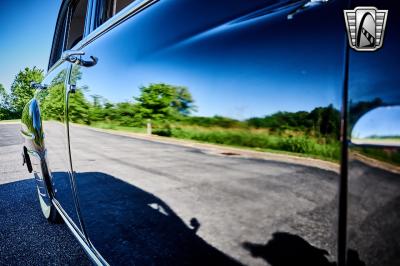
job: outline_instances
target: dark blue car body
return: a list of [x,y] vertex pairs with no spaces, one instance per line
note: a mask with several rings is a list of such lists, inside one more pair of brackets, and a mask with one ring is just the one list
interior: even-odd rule
[[[40,90],[24,109],[21,132],[25,138],[24,155],[32,163],[42,209],[46,218],[54,222],[61,216],[95,264],[162,265],[345,265],[400,265],[400,204],[399,151],[397,140],[381,143],[352,140],[352,131],[363,117],[381,107],[393,114],[400,103],[399,76],[400,11],[392,1],[319,1],[227,0],[209,1],[187,0],[135,0],[109,16],[110,0],[67,1],[62,3],[55,31],[48,72],[43,82],[47,89]],[[326,161],[273,153],[266,155],[255,145],[250,151],[228,146],[222,147],[110,130],[114,125],[112,116],[96,120],[104,129],[93,129],[94,120],[86,111],[100,102],[102,110],[137,100],[144,88],[154,84],[189,88],[199,117],[223,117],[241,121],[274,113],[332,111],[338,118],[328,131],[336,131],[337,143],[322,142],[318,145],[336,145],[334,151],[339,153],[338,160]],[[349,47],[343,10],[367,5],[389,10],[383,47],[373,52],[358,52]],[[128,122],[135,117],[135,109],[118,114]],[[174,124],[165,120],[161,127],[177,131]],[[361,132],[378,126],[376,121],[360,128]],[[46,97],[58,98],[59,102],[45,103]],[[263,129],[239,128],[234,130],[249,132]],[[399,124],[399,117],[383,122]]]

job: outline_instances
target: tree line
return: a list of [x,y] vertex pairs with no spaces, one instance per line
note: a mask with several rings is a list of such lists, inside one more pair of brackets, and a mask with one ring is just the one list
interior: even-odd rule
[[33,67],[32,69],[28,68],[21,70],[16,76],[11,86],[10,94],[7,92],[2,84],[0,84],[0,120],[17,119],[21,117],[22,110],[28,101],[33,97],[35,90],[31,86],[31,82],[41,82],[43,79],[43,70]]
[[[132,98],[132,101],[112,103],[100,95],[91,95],[89,100],[85,96],[90,92],[88,87],[81,87],[70,97],[69,108],[69,119],[73,122],[87,124],[104,121],[130,127],[143,127],[149,119],[158,128],[168,127],[172,123],[179,123],[183,125],[193,125],[207,127],[270,129],[273,133],[288,130],[300,131],[316,135],[339,139],[340,112],[331,105],[324,107],[317,107],[311,111],[285,112],[279,112],[261,117],[254,117],[243,121],[221,116],[207,117],[195,116],[191,115],[196,109],[194,100],[188,88],[181,86],[175,86],[162,83],[147,85],[140,88],[140,96]],[[31,86],[31,81],[41,82],[43,78],[43,71],[34,67],[33,69],[26,68],[17,74],[8,95],[4,87],[0,85],[0,120],[20,118],[21,113],[25,105],[34,95],[35,91]],[[65,72],[61,72],[49,85],[49,89],[38,92],[35,97],[39,99],[42,115],[46,119],[64,121],[64,98],[63,89],[65,77]],[[72,78],[76,80],[81,78],[79,68],[73,68]]]

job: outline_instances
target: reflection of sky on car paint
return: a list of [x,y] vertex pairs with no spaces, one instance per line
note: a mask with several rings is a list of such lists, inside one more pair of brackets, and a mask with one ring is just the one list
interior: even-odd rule
[[359,52],[351,50],[350,54],[349,91],[349,99],[352,105],[356,106],[360,102],[366,103],[373,102],[378,99],[382,102],[384,106],[391,105],[387,107],[376,108],[361,116],[356,123],[351,136],[358,138],[364,138],[372,136],[400,136],[400,125],[399,121],[400,115],[400,90],[399,86],[400,82],[399,69],[399,55],[398,44],[400,41],[400,35],[398,34],[397,25],[399,25],[399,17],[393,14],[388,17],[384,38],[383,47],[376,51],[372,52]]
[[[358,52],[351,49],[350,54],[349,93],[349,99],[354,103],[362,101],[371,101],[379,97],[385,104],[400,105],[400,90],[399,86],[400,82],[399,69],[399,48],[400,36],[398,33],[399,17],[389,12],[383,42],[383,47],[373,52]],[[381,10],[389,7],[381,6]]]
[[[242,78],[246,73],[233,70],[228,70],[224,73],[219,72],[215,78],[200,76],[205,72],[197,71],[193,67],[185,69],[185,66],[179,66],[171,71],[171,66],[151,65],[138,63],[129,74],[135,73],[129,86],[132,88],[130,96],[126,95],[126,89],[120,94],[118,88],[126,87],[125,81],[113,80],[112,86],[117,89],[109,90],[111,84],[104,84],[104,80],[84,80],[96,88],[96,92],[112,102],[128,100],[132,101],[134,96],[139,96],[139,86],[146,86],[152,83],[165,83],[174,85],[187,86],[192,94],[198,110],[195,115],[207,116],[220,115],[242,119],[254,116],[263,116],[281,110],[284,105],[286,111],[297,111],[302,110],[309,111],[319,106],[325,106],[332,104],[339,109],[339,105],[341,93],[341,82],[329,82],[312,77],[319,74],[311,74],[301,70],[292,69],[290,76],[296,78],[285,79],[283,74],[270,73],[267,77],[261,73],[253,75],[251,79]],[[108,73],[99,73],[100,77]],[[299,82],[299,80],[307,80],[307,82]]]
[[394,136],[400,137],[400,125],[399,121],[400,113],[400,106],[390,106],[388,107],[382,107],[374,109],[368,112],[361,117],[356,124],[352,132],[352,137],[359,138],[365,138],[373,136],[377,137],[381,137]]
[[[119,79],[114,79],[112,84],[105,84],[99,80],[86,80],[96,90],[95,94],[101,94],[112,102],[130,100],[139,93],[138,87],[158,82],[187,86],[192,93],[198,107],[197,115],[213,115],[217,114],[239,118],[245,118],[253,116],[261,116],[281,110],[284,105],[286,111],[311,110],[318,106],[326,106],[331,103],[339,110],[342,84],[340,80],[326,80],[327,73],[335,73],[339,78],[340,58],[334,57],[327,61],[324,56],[342,43],[332,41],[322,47],[318,45],[316,36],[308,36],[313,43],[297,43],[271,42],[270,53],[266,54],[258,53],[250,66],[244,63],[240,69],[229,69],[229,61],[224,72],[219,72],[211,85],[208,79],[196,74],[196,69],[182,58],[169,58],[165,65],[151,65],[149,59],[137,56],[134,69],[131,61],[117,61],[122,66],[126,65],[126,74],[132,76],[132,94],[128,95],[124,92],[119,93],[118,88],[127,84],[121,84]],[[27,1],[22,9],[19,1],[3,0],[0,12],[0,59],[0,82],[8,88],[15,74],[24,67],[37,65],[41,68],[46,68],[57,14],[60,1]],[[358,95],[350,95],[358,99],[370,100],[377,88],[386,87],[387,100],[400,99],[398,83],[385,80],[386,75],[392,76],[397,69],[397,57],[393,55],[398,42],[394,41],[393,22],[389,18],[385,35],[385,43],[382,49],[368,54],[371,58],[375,56],[382,57],[385,64],[394,66],[385,68],[367,65],[357,69],[357,79],[352,81],[351,87],[356,88]],[[210,73],[214,72],[213,65],[202,65],[201,58],[211,59],[207,56],[207,46],[198,53],[196,64],[198,68],[208,68]],[[110,68],[100,68],[95,66],[99,76],[109,75]],[[301,17],[283,23],[295,23],[301,29]],[[266,60],[270,61],[269,68],[257,68]],[[133,50],[121,46],[114,49],[124,49],[123,53],[129,53]],[[156,38],[143,33],[138,39]],[[286,56],[291,49],[298,49],[299,53],[290,53],[291,57]],[[370,85],[370,77],[377,77],[376,82]],[[242,61],[240,52],[233,60]],[[286,63],[284,70],[279,62],[284,59]],[[227,58],[216,58],[215,60],[230,60]],[[251,75],[251,79],[246,80],[246,76]],[[351,55],[358,55],[353,50]],[[169,69],[175,64],[176,69]],[[383,90],[378,90],[381,97]],[[126,38],[136,38],[131,35]]]
[[[343,54],[340,47],[348,40],[338,38],[342,33],[345,38],[345,28],[337,27],[338,23],[343,22],[341,12],[340,21],[332,20],[324,23],[331,33],[326,35],[326,29],[316,28],[311,31],[304,30],[309,26],[313,16],[299,16],[292,20],[275,20],[277,16],[265,17],[240,24],[226,24],[194,36],[188,33],[182,37],[161,31],[159,35],[153,32],[135,28],[133,24],[129,27],[139,34],[125,34],[123,38],[119,33],[122,29],[114,29],[107,33],[108,39],[115,37],[122,38],[118,44],[106,39],[102,47],[98,47],[99,42],[107,36],[99,38],[92,54],[106,54],[96,67],[96,71],[100,77],[105,77],[111,73],[116,74],[114,79],[97,79],[94,75],[85,76],[85,82],[94,88],[96,92],[113,102],[132,100],[132,96],[139,96],[139,87],[159,82],[188,87],[198,107],[197,115],[205,116],[220,115],[243,119],[254,116],[263,116],[279,111],[310,111],[314,108],[333,104],[336,109],[340,109],[342,93],[343,63]],[[357,73],[357,79],[351,79],[351,98],[358,101],[362,99],[371,100],[373,95],[386,99],[399,99],[397,84],[387,79],[385,73],[396,71],[396,58],[392,56],[397,41],[387,41],[396,37],[393,30],[385,35],[385,47],[375,53],[365,53],[374,63],[374,57],[378,56],[380,60],[394,67],[377,67],[373,64],[367,64],[351,70]],[[263,40],[260,36],[268,37],[268,49],[264,49],[256,43]],[[147,22],[139,14],[136,18],[137,28]],[[118,49],[118,54],[111,56],[101,49]],[[305,31],[308,41],[292,42],[294,38],[302,38]],[[233,34],[233,26],[243,38]],[[360,54],[351,50],[351,58]],[[197,18],[192,18],[191,23],[199,23]],[[174,28],[175,22],[164,26]],[[250,23],[252,34],[247,34]],[[101,61],[107,62],[107,66],[102,66]],[[394,27],[388,22],[388,29]],[[149,40],[144,46],[142,40]],[[354,95],[354,89],[361,93]],[[180,23],[179,27],[188,27]],[[125,78],[129,76],[129,85]]]
[[[311,22],[305,17],[298,17],[292,21],[276,19],[278,16],[268,16],[252,21],[215,27],[211,27],[210,31],[202,29],[201,34],[193,35],[192,30],[182,37],[178,34],[160,32],[161,37],[154,32],[143,31],[139,26],[147,22],[139,13],[134,23],[126,24],[132,34],[119,34],[123,29],[115,28],[86,48],[88,55],[102,54],[95,71],[100,78],[111,74],[115,75],[112,80],[107,78],[99,79],[93,74],[85,74],[81,85],[89,85],[94,93],[99,94],[113,102],[131,100],[140,93],[138,88],[153,83],[164,83],[188,87],[193,96],[198,111],[194,115],[205,116],[219,115],[243,119],[255,116],[261,117],[279,111],[310,111],[317,107],[323,107],[333,104],[336,109],[340,109],[342,92],[343,42],[337,36],[345,37],[344,32],[335,32],[314,45],[304,42],[297,43],[294,49],[290,34],[278,34],[288,30],[308,33],[308,38],[317,40],[321,30],[309,31],[307,27]],[[336,23],[328,22],[330,28],[340,30]],[[165,27],[178,27],[178,20]],[[268,44],[268,49],[264,49],[260,42]],[[119,52],[111,55],[110,47]],[[112,38],[119,38],[118,44],[113,42]],[[142,40],[152,40],[144,45]]]

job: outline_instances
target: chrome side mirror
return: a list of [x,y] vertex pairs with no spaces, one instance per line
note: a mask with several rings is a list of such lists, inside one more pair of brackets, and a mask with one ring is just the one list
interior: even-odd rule
[[357,121],[352,130],[351,137],[351,143],[356,145],[375,146],[400,147],[400,106],[387,106],[376,108],[366,113]]

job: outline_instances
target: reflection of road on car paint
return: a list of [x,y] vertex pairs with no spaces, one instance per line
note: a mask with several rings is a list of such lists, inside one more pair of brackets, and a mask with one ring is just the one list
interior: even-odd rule
[[[80,137],[71,143],[74,166],[80,170],[76,174],[81,210],[89,235],[95,236],[96,246],[101,253],[113,258],[122,258],[141,261],[145,255],[163,256],[168,251],[178,258],[181,254],[170,246],[165,238],[171,235],[169,230],[155,234],[159,228],[174,228],[170,223],[173,217],[179,218],[183,233],[194,227],[191,222],[194,217],[200,225],[189,239],[202,239],[208,245],[241,263],[252,265],[265,265],[265,261],[255,257],[242,244],[246,242],[264,244],[278,231],[282,231],[298,235],[317,247],[328,251],[334,261],[335,252],[334,221],[336,212],[337,172],[283,162],[218,155],[203,152],[199,149],[182,145],[158,142],[102,132],[86,127],[72,125]],[[124,253],[127,249],[135,250],[139,246],[151,246],[147,251]],[[161,212],[162,208],[173,215],[168,218]],[[52,127],[50,123],[45,128],[49,137]],[[158,248],[162,249],[163,242],[166,246],[164,251],[157,252]],[[115,248],[109,249],[110,242],[114,243]],[[205,249],[200,249],[192,250],[193,254]],[[154,209],[154,203],[163,207]],[[107,233],[97,234],[97,229]],[[96,168],[96,175],[90,170]],[[161,245],[152,246],[155,241]],[[97,178],[97,182],[88,181]],[[152,219],[153,215],[161,219]],[[144,199],[140,194],[147,195]]]
[[358,252],[361,259],[371,265],[395,265],[390,263],[398,260],[398,254],[397,249],[399,241],[400,226],[398,222],[400,215],[400,181],[399,177],[400,169],[398,165],[393,164],[353,152],[349,164],[351,171],[349,175],[349,194],[348,199],[349,205],[348,209],[349,213],[348,228],[348,245],[350,249],[354,249]]

